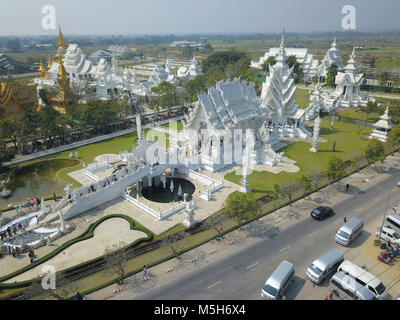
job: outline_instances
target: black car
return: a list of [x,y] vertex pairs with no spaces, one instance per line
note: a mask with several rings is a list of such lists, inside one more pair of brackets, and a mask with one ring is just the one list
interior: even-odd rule
[[334,211],[329,207],[325,206],[321,206],[316,208],[311,212],[311,217],[317,220],[321,220],[331,215],[333,215]]

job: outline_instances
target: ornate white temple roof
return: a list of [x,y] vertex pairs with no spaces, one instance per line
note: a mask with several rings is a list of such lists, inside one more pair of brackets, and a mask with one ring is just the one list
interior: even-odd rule
[[349,60],[345,68],[344,67],[345,72],[338,72],[335,78],[335,83],[338,85],[346,81],[354,85],[360,85],[363,79],[363,74],[357,74],[358,70],[357,65],[355,59],[355,47],[353,47],[353,50]]
[[75,73],[75,76],[81,75],[85,75],[93,72],[93,66],[91,61],[86,59],[86,57],[81,50],[77,44],[70,44],[66,50],[65,55],[64,61],[64,65],[66,70],[70,75]]
[[344,68],[343,67],[343,64],[339,49],[337,47],[336,42],[336,38],[335,38],[331,46],[328,50],[324,58],[321,63],[318,67],[318,76],[322,77],[326,77],[327,75],[328,70],[331,65],[334,64],[340,69]]
[[191,65],[188,67],[183,66],[178,69],[177,76],[180,78],[184,78],[190,80],[194,79],[197,75],[202,75],[204,74],[201,70],[199,65],[198,64],[196,59],[194,55],[191,61]]
[[254,87],[238,79],[225,82],[219,80],[215,87],[209,88],[207,94],[204,93],[199,95],[199,99],[195,108],[189,116],[189,127],[192,125],[190,119],[193,120],[198,112],[202,112],[203,116],[211,123],[213,129],[219,130],[224,129],[241,128],[248,120],[257,118],[257,107],[259,103]]
[[381,117],[380,115],[380,120],[373,124],[373,126],[377,128],[388,129],[386,130],[391,129],[395,126],[393,122],[392,123],[391,118],[388,113],[389,111],[387,106],[385,112]]
[[296,88],[292,74],[292,69],[290,69],[286,63],[287,56],[285,47],[284,46],[284,33],[283,33],[280,47],[276,57],[277,63],[273,66],[270,67],[270,75],[266,77],[266,82],[263,84],[261,98],[262,99],[261,108],[264,108],[269,115],[270,119],[275,123],[286,123],[288,118],[294,118],[298,110],[298,106],[296,103]]

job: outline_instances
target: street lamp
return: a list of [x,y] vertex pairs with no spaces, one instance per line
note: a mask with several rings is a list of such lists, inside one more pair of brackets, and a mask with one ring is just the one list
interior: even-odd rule
[[[379,238],[378,240],[380,244],[381,236],[381,232],[384,225],[385,220],[387,211],[388,205],[390,198],[390,194],[387,198],[385,209],[384,216],[382,222],[382,224],[379,230]],[[373,185],[376,187],[381,190],[386,194],[388,192],[381,187],[377,185]],[[365,182],[370,183],[372,182],[368,179],[365,179]]]

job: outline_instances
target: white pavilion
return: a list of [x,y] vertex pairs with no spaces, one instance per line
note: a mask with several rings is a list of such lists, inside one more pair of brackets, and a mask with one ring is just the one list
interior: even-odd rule
[[183,78],[187,80],[192,80],[198,75],[203,75],[203,73],[200,68],[196,59],[194,55],[191,61],[191,65],[189,67],[183,66],[178,69],[177,73],[177,77],[179,78]]
[[[308,82],[312,80],[312,78],[316,75],[317,71],[318,64],[318,60],[313,58],[313,55],[309,53],[307,48],[285,48],[286,53],[287,57],[293,55],[296,57],[297,61],[301,66],[304,76],[304,81]],[[280,48],[273,47],[268,50],[270,51],[265,52],[264,56],[260,57],[258,61],[251,61],[251,67],[261,69],[263,64],[269,57],[274,56],[276,57],[280,50]]]
[[340,51],[337,47],[336,41],[336,37],[331,46],[328,50],[320,65],[318,67],[317,71],[317,75],[319,79],[319,81],[324,82],[326,79],[327,73],[329,68],[333,63],[337,66],[339,70],[344,68],[343,67],[342,58],[341,59]]
[[374,138],[386,143],[388,138],[390,134],[391,129],[395,126],[393,122],[392,122],[388,112],[389,112],[388,107],[387,107],[384,114],[383,114],[377,122],[373,124],[374,128],[372,132],[369,136],[369,140]]

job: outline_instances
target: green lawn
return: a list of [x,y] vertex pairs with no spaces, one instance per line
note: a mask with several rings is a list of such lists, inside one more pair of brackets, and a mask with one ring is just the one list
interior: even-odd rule
[[299,106],[299,108],[303,108],[304,109],[309,105],[310,101],[310,91],[307,89],[303,89],[297,88],[296,93],[296,102]]
[[375,122],[379,120],[379,116],[377,115],[368,115],[367,113],[360,111],[362,109],[358,108],[354,108],[356,109],[350,109],[342,111],[337,114],[339,116],[353,119],[366,121]]
[[[360,133],[357,133],[357,125],[336,121],[332,132],[330,129],[330,120],[324,119],[321,124],[321,136],[329,141],[318,145],[320,150],[317,154],[309,151],[311,146],[310,143],[301,142],[297,142],[290,145],[281,150],[290,159],[297,161],[296,165],[300,167],[300,172],[307,173],[308,169],[315,165],[319,165],[322,169],[326,168],[329,159],[331,155],[335,155],[341,158],[345,158],[349,153],[356,152],[362,152],[368,142],[359,138],[370,133],[372,128],[362,127]],[[257,198],[265,195],[267,192],[272,191],[274,184],[281,184],[287,181],[294,180],[299,173],[290,173],[282,172],[279,174],[275,174],[268,172],[260,172],[254,171],[249,177],[250,187],[253,189],[252,194]],[[237,175],[233,172],[226,175],[225,179],[235,183],[240,184],[241,175]],[[336,141],[336,152],[332,151],[333,141]]]
[[[183,129],[183,125],[181,121],[177,121],[176,124],[177,122],[177,129],[178,131],[182,131]],[[169,128],[170,123],[165,123],[167,124],[162,125],[162,127],[166,127]]]

